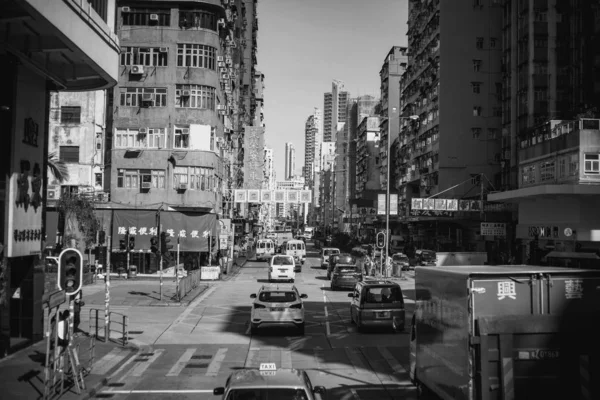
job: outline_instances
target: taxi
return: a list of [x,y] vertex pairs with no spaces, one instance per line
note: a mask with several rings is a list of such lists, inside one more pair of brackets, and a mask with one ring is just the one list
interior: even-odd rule
[[228,378],[224,387],[218,387],[213,390],[213,395],[222,395],[222,400],[277,400],[281,399],[300,400],[322,400],[326,392],[325,386],[313,386],[308,376],[304,370],[294,369],[278,369],[275,363],[261,363],[258,369],[252,368],[247,368],[233,372]]
[[300,294],[297,288],[291,285],[272,285],[268,286],[262,286],[257,293],[250,294],[250,298],[254,299],[251,311],[251,333],[255,335],[260,327],[293,325],[299,329],[301,335],[304,335],[305,326],[304,307],[302,299],[308,298],[306,294]]

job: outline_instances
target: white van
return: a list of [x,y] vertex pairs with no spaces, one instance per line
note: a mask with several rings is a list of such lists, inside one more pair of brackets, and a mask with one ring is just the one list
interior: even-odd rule
[[297,240],[289,240],[284,243],[284,248],[282,253],[293,257],[296,263],[304,265],[306,256],[306,250],[305,243],[301,240]]
[[275,245],[273,240],[267,239],[259,239],[256,244],[256,260],[263,260],[267,261],[274,255],[275,251]]

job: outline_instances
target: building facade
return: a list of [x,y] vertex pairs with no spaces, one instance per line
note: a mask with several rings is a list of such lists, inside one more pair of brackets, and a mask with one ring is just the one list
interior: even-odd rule
[[335,142],[336,140],[338,131],[343,129],[343,124],[346,120],[347,103],[349,99],[349,94],[345,89],[344,82],[335,79],[332,83],[332,91],[324,94],[323,121],[323,142]]
[[295,146],[290,142],[285,143],[285,169],[284,176],[286,180],[291,178],[295,175],[296,163]]
[[114,28],[115,0],[82,4],[75,2],[55,2],[50,10],[45,0],[22,0],[18,1],[3,1],[0,5],[0,31],[4,38],[0,46],[0,60],[3,67],[3,89],[0,93],[0,125],[7,140],[3,147],[1,161],[2,211],[1,218],[3,228],[0,235],[0,358],[43,338],[43,311],[41,304],[44,291],[44,252],[47,229],[46,225],[48,146],[54,135],[49,132],[51,97],[53,91],[78,91],[107,89],[115,84],[119,75],[118,66],[119,42]]

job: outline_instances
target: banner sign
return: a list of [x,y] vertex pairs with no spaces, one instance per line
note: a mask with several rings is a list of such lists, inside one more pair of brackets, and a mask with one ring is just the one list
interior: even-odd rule
[[312,203],[312,190],[275,190],[275,191],[255,189],[234,189],[234,203],[270,203],[274,202],[279,203],[290,203],[294,204],[299,203]]
[[204,280],[217,280],[219,279],[220,271],[220,267],[214,266],[210,266],[212,267],[201,267],[201,279]]
[[480,230],[482,236],[493,236],[506,237],[506,223],[488,223],[482,222]]
[[469,200],[447,199],[419,198],[411,198],[411,210],[447,211],[482,211],[482,202],[479,200]]
[[285,190],[275,190],[274,193],[274,201],[278,203],[284,203],[286,199],[285,194],[286,196]]
[[389,207],[390,215],[398,215],[398,195],[396,194],[390,194],[390,205]]
[[235,190],[234,191],[234,202],[237,203],[246,203],[247,201],[247,190],[237,189]]
[[260,190],[256,189],[249,189],[248,192],[248,202],[251,203],[256,203],[260,202]]
[[446,217],[450,217],[454,216],[452,211],[434,210],[411,210],[410,212],[410,216],[433,216]]
[[261,190],[261,202],[264,203],[271,203],[273,200],[273,192],[269,190]]
[[292,203],[294,204],[298,202],[298,193],[297,191],[293,191],[287,190],[286,193],[286,197],[287,203]]
[[311,203],[312,193],[312,191],[310,190],[301,190],[300,193],[300,203]]
[[385,203],[386,199],[386,195],[384,194],[378,194],[377,207],[377,215],[385,215],[386,211],[386,205]]

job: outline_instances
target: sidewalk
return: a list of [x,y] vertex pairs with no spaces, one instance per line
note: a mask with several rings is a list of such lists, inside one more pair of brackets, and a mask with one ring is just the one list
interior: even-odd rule
[[[221,281],[203,281],[181,301],[174,298],[176,283],[173,277],[163,279],[162,300],[160,298],[160,284],[158,280],[115,279],[111,276],[110,287],[110,309],[117,322],[111,322],[119,328],[118,317],[125,314],[129,320],[127,344],[123,345],[121,332],[111,331],[111,340],[107,343],[103,342],[104,332],[104,311],[106,296],[104,281],[98,281],[93,284],[84,286],[82,294],[85,305],[81,310],[80,334],[74,338],[74,346],[79,347],[78,352],[80,363],[86,370],[84,381],[87,388],[77,395],[74,388],[67,389],[60,399],[64,400],[93,398],[98,390],[108,382],[108,377],[139,348],[159,337],[186,309],[189,304],[203,295],[207,295],[210,288],[235,277],[246,261],[246,257],[239,257],[229,274],[223,275]],[[0,360],[0,397],[4,399],[41,399],[44,391],[44,368],[46,349],[46,339]],[[89,329],[94,327],[95,320],[90,328],[90,310],[98,310],[99,340],[92,340]],[[110,354],[115,361],[108,367],[97,367],[92,371],[93,362]],[[90,351],[91,343],[95,344],[93,354]],[[61,309],[68,308],[66,303]],[[57,394],[51,398],[59,398]]]

